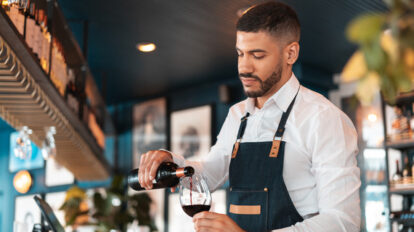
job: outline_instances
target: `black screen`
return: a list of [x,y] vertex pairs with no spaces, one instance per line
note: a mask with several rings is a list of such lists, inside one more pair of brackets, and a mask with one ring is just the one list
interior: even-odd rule
[[53,211],[49,205],[43,200],[41,199],[37,196],[35,196],[34,199],[39,207],[43,215],[51,228],[53,232],[65,232],[64,228],[62,226],[56,217]]

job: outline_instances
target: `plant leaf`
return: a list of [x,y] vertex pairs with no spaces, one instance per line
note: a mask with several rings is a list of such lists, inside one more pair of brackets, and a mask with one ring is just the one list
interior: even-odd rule
[[351,22],[348,26],[346,32],[348,39],[354,42],[361,44],[366,44],[371,42],[377,38],[382,31],[383,26],[386,20],[386,16],[383,14],[374,14],[370,13],[372,14],[367,14],[360,16],[353,20]]

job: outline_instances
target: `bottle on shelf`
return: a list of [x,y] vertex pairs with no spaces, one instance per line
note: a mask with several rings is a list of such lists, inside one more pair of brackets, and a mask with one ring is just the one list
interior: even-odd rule
[[9,13],[10,9],[8,1],[4,0],[0,0],[0,7],[2,7],[5,11],[7,14],[8,16],[10,12]]
[[[194,169],[190,166],[178,168],[177,164],[170,162],[163,162],[159,167],[157,171],[153,186],[153,189],[165,188],[172,187],[176,186],[179,182],[179,178],[186,176],[192,176],[194,173]],[[138,169],[134,169],[129,172],[127,179],[129,186],[133,189],[137,191],[144,190],[139,183],[138,173]]]
[[411,168],[409,162],[409,160],[407,156],[405,156],[404,159],[404,167],[402,172],[402,176],[405,178],[406,177],[411,177],[412,175]]
[[8,4],[8,14],[10,19],[13,23],[16,28],[21,35],[23,35],[24,31],[24,19],[25,21],[24,12],[24,4],[19,1],[9,1]]
[[[412,175],[414,172],[414,156],[413,158],[411,168],[411,173]],[[412,182],[414,182],[414,178],[413,175],[411,176],[412,178]]]
[[396,160],[396,171],[393,176],[392,179],[394,181],[398,181],[402,179],[402,173],[399,167],[399,160]]
[[74,111],[77,116],[79,112],[79,102],[76,95],[76,87],[73,81],[68,81],[70,82],[66,85],[65,94],[64,96],[70,108]]

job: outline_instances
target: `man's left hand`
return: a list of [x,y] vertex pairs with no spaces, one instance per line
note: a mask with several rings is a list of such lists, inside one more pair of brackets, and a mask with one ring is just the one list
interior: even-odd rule
[[226,215],[222,214],[215,213],[213,212],[204,211],[194,215],[193,219],[195,230],[195,231],[200,232],[230,232],[228,231],[235,232],[244,232],[231,218]]

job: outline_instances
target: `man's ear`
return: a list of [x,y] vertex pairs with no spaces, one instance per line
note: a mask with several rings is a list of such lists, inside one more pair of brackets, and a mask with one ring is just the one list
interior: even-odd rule
[[299,56],[299,53],[300,47],[298,42],[292,42],[285,47],[284,51],[286,63],[289,65],[293,65],[295,63]]

